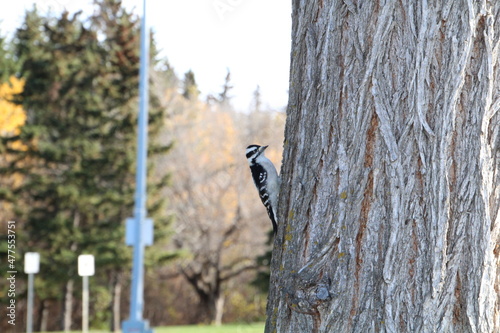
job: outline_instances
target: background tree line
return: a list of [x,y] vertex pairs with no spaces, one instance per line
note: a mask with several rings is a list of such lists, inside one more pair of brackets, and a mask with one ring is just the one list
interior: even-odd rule
[[[67,330],[80,328],[80,281],[76,271],[77,255],[84,253],[95,254],[97,275],[91,279],[91,327],[117,329],[128,312],[128,292],[131,251],[124,243],[124,220],[132,214],[134,188],[139,45],[139,22],[137,17],[123,9],[118,0],[100,0],[92,17],[83,18],[81,13],[64,13],[57,17],[42,15],[34,8],[26,13],[24,22],[11,39],[0,38],[0,151],[0,214],[2,218],[1,236],[5,239],[4,221],[15,220],[17,224],[17,264],[21,272],[23,254],[34,250],[41,254],[41,272],[36,277],[35,330]],[[218,95],[201,102],[194,73],[188,72],[181,81],[166,59],[159,59],[152,34],[150,90],[148,212],[155,222],[155,243],[147,251],[145,316],[154,325],[263,319],[266,296],[251,284],[257,272],[264,273],[266,265],[256,258],[267,251],[267,232],[270,226],[254,192],[243,153],[245,146],[253,142],[272,145],[271,158],[279,162],[284,120],[283,114],[262,109],[262,102],[257,88],[249,113],[237,113],[231,106],[231,88],[229,71]],[[18,330],[23,330],[25,287],[22,274],[18,274]],[[6,253],[6,242],[2,241],[0,251]],[[0,292],[4,297],[6,288],[2,281]]]

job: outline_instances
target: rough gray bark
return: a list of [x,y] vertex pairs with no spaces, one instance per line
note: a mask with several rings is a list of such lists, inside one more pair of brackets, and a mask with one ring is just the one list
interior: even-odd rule
[[389,0],[381,1],[293,0],[293,16],[289,106],[287,112],[279,212],[280,226],[274,245],[267,315],[266,332],[500,332],[499,230],[500,226],[500,88],[499,64],[500,2],[456,0],[436,1]]

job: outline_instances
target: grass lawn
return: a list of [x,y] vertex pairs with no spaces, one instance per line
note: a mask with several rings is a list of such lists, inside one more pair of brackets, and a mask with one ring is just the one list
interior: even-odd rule
[[264,333],[264,323],[254,323],[252,324],[227,324],[220,326],[191,325],[181,326],[175,326],[159,327],[154,329],[154,333]]
[[[155,333],[263,333],[265,324],[263,323],[253,323],[251,324],[225,324],[221,326],[199,325],[171,326],[157,327],[153,328]],[[89,330],[89,333],[107,333],[110,331]]]

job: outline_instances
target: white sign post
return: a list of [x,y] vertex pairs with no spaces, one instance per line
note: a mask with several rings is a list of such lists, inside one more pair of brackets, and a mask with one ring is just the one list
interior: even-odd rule
[[28,291],[27,314],[27,325],[26,332],[31,333],[32,331],[33,302],[34,296],[34,274],[37,274],[39,272],[39,268],[40,258],[39,253],[33,252],[26,252],[24,259],[24,270],[27,275],[28,273]]
[[82,304],[82,332],[86,333],[88,332],[89,314],[89,286],[88,277],[93,276],[95,272],[94,263],[94,255],[79,255],[78,260],[78,274],[82,277],[83,281]]

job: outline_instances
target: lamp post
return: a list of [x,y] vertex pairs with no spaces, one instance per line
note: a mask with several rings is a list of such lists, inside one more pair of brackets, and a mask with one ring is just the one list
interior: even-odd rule
[[137,148],[136,188],[135,195],[134,217],[126,219],[126,244],[134,247],[133,254],[133,262],[130,301],[130,314],[128,319],[122,323],[122,327],[123,333],[152,333],[148,321],[142,319],[143,309],[144,249],[146,245],[151,245],[153,238],[153,225],[152,220],[147,218],[146,205],[147,139],[148,141],[148,77],[149,55],[149,43],[148,28],[146,22],[146,0],[143,0],[143,14],[141,22],[140,60],[138,133]]

